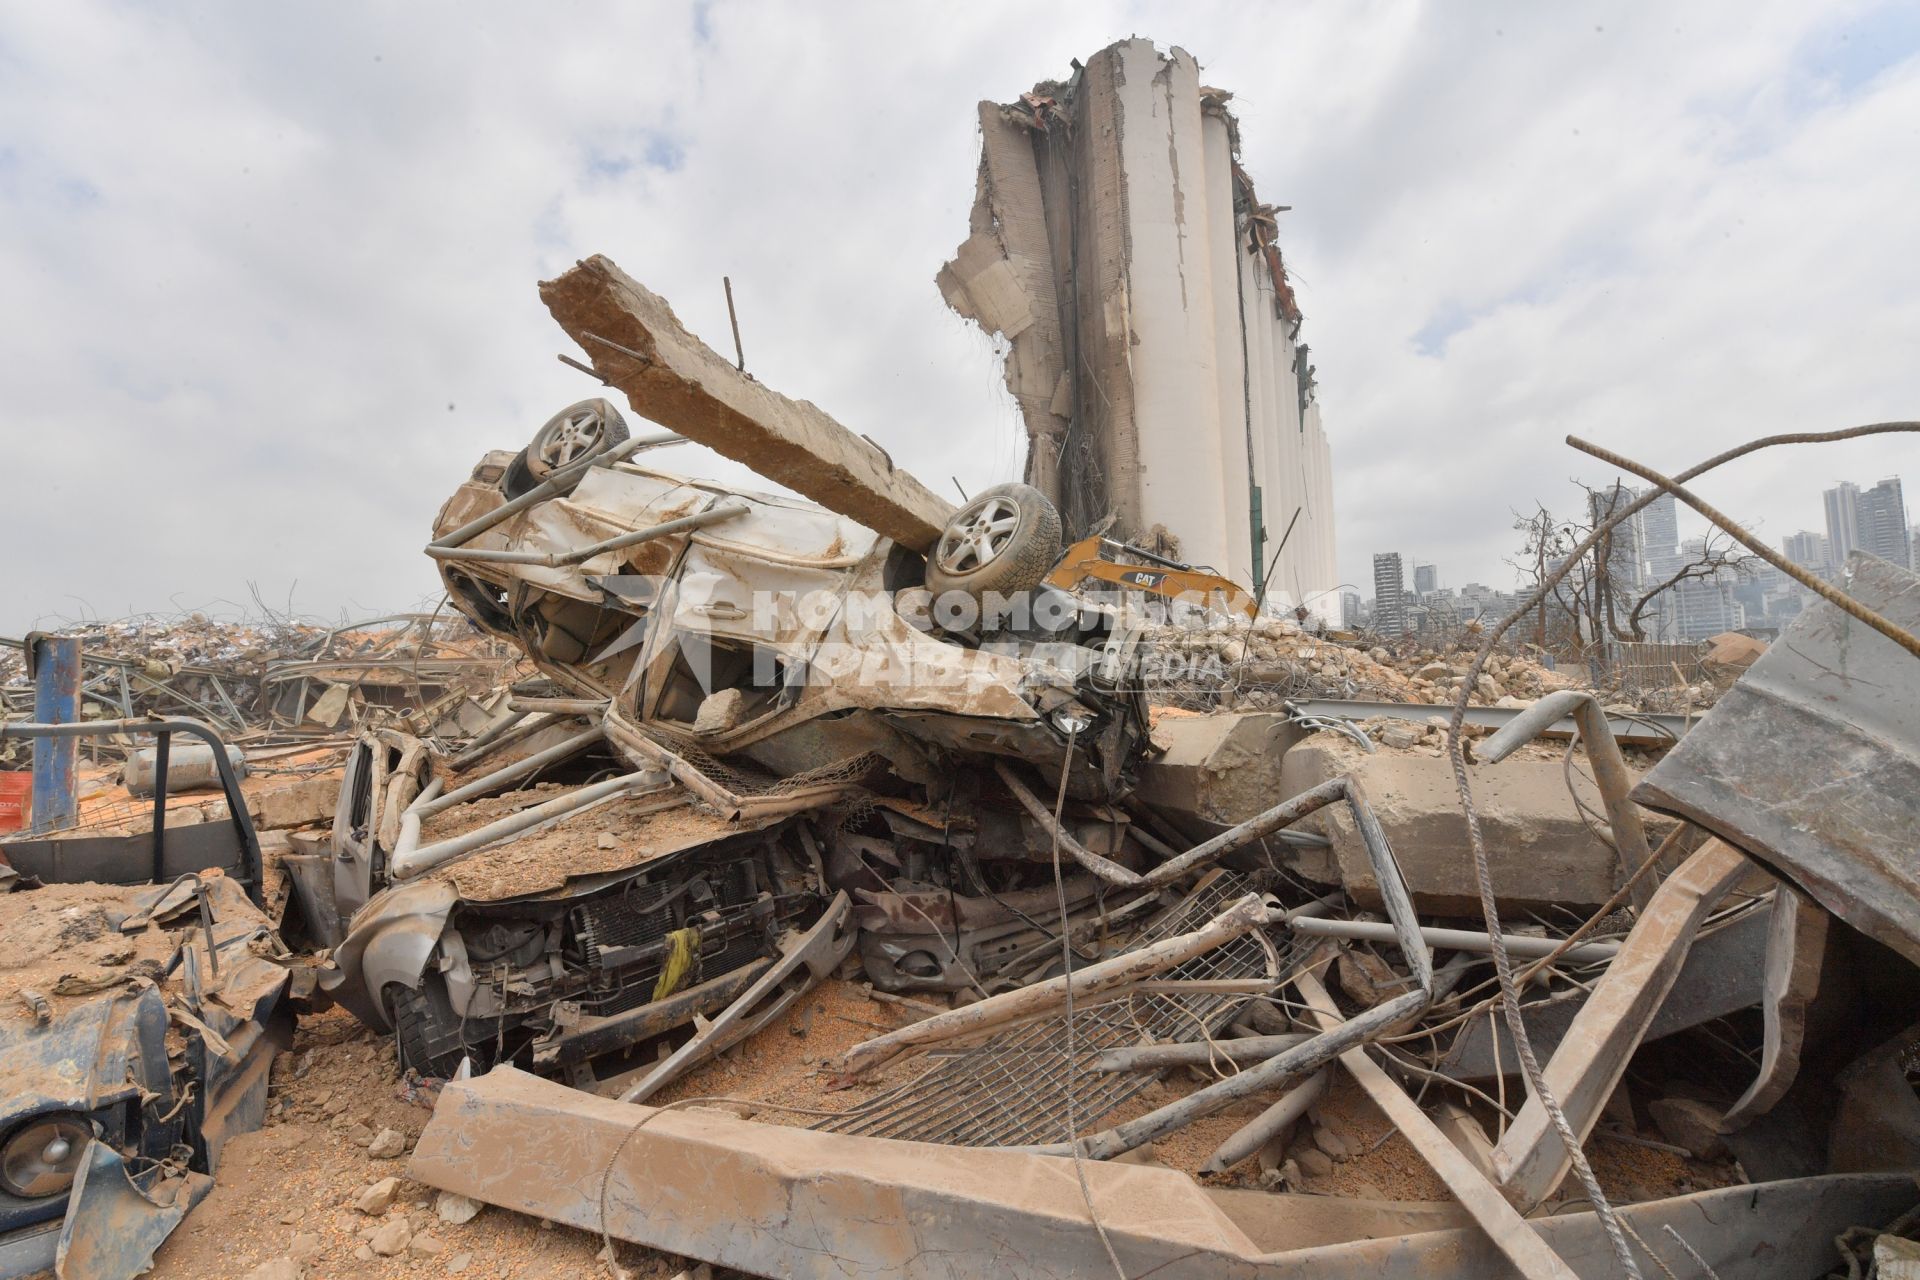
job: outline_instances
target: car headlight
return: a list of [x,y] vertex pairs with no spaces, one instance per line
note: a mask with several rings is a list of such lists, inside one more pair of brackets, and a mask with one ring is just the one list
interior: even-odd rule
[[66,1192],[73,1182],[92,1131],[85,1117],[73,1111],[38,1115],[15,1129],[0,1148],[0,1188],[21,1199],[41,1199]]

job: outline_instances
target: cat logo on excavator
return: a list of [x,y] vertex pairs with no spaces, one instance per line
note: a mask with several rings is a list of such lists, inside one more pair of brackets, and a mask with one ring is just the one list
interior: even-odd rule
[[[1259,608],[1253,596],[1230,580],[1209,571],[1169,560],[1137,547],[1094,535],[1068,547],[1044,581],[1049,585],[1070,591],[1090,578],[1175,599],[1182,599],[1226,612],[1238,612],[1250,618],[1256,616]],[[1118,553],[1152,561],[1164,568],[1144,569],[1107,558]]]

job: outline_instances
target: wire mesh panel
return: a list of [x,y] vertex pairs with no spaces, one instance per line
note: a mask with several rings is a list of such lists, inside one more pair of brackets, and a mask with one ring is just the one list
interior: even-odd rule
[[[1067,1025],[1064,1012],[1002,1031],[980,1045],[948,1053],[929,1053],[932,1065],[920,1075],[812,1128],[831,1132],[968,1146],[1030,1145],[1066,1141],[1068,1105],[1080,1132],[1154,1084],[1158,1074],[1092,1072],[1091,1063],[1105,1050],[1142,1044],[1202,1039],[1223,1029],[1247,997],[1235,995],[1155,993],[1078,1008],[1073,1021],[1073,1089],[1068,1089]],[[1198,928],[1251,888],[1243,877],[1221,872],[1139,937],[1136,947]],[[1259,978],[1267,973],[1267,952],[1257,937],[1245,935],[1166,971],[1166,980]],[[1298,947],[1280,946],[1283,971],[1293,963]]]

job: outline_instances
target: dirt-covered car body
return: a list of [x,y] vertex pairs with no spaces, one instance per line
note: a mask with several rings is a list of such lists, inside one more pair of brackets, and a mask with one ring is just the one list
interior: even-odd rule
[[[1078,734],[1074,789],[1087,794],[1118,792],[1146,733],[1143,714],[1116,663],[1110,614],[1043,588],[1037,618],[991,633],[976,624],[946,627],[924,595],[922,559],[851,520],[797,499],[744,492],[619,461],[586,468],[569,491],[535,503],[438,556],[452,602],[484,629],[516,642],[551,679],[580,696],[610,699],[612,715],[717,757],[739,753],[779,775],[878,750],[904,776],[934,782],[942,754],[959,751],[1020,756],[1039,764],[1063,759],[1068,733]],[[435,523],[436,540],[508,504],[515,454],[490,452],[443,507]],[[714,519],[567,563],[584,549],[689,519]]]

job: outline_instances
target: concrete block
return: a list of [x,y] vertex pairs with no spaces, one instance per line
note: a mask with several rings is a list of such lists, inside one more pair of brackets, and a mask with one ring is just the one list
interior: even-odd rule
[[[1280,771],[1280,795],[1294,795],[1342,774],[1353,774],[1378,817],[1419,911],[1446,915],[1477,915],[1479,908],[1469,840],[1449,761],[1443,756],[1382,751],[1369,755],[1346,741],[1319,735],[1287,752]],[[1602,904],[1620,884],[1616,854],[1584,825],[1569,794],[1559,760],[1513,758],[1496,765],[1469,766],[1473,792],[1491,859],[1493,881],[1503,905],[1542,906],[1555,903],[1580,911]],[[1320,831],[1331,839],[1335,878],[1364,906],[1379,906],[1381,901],[1358,833],[1345,806],[1331,806],[1299,824],[1301,829]],[[1301,874],[1326,882],[1325,864],[1309,850],[1289,849],[1289,863]],[[1662,822],[1649,821],[1649,837],[1656,841],[1666,833]],[[1598,809],[1596,793],[1585,796]]]
[[1281,759],[1306,734],[1280,713],[1252,712],[1163,717],[1153,728],[1152,741],[1165,752],[1140,768],[1138,796],[1197,837],[1209,836],[1257,815],[1288,797],[1281,779]]

